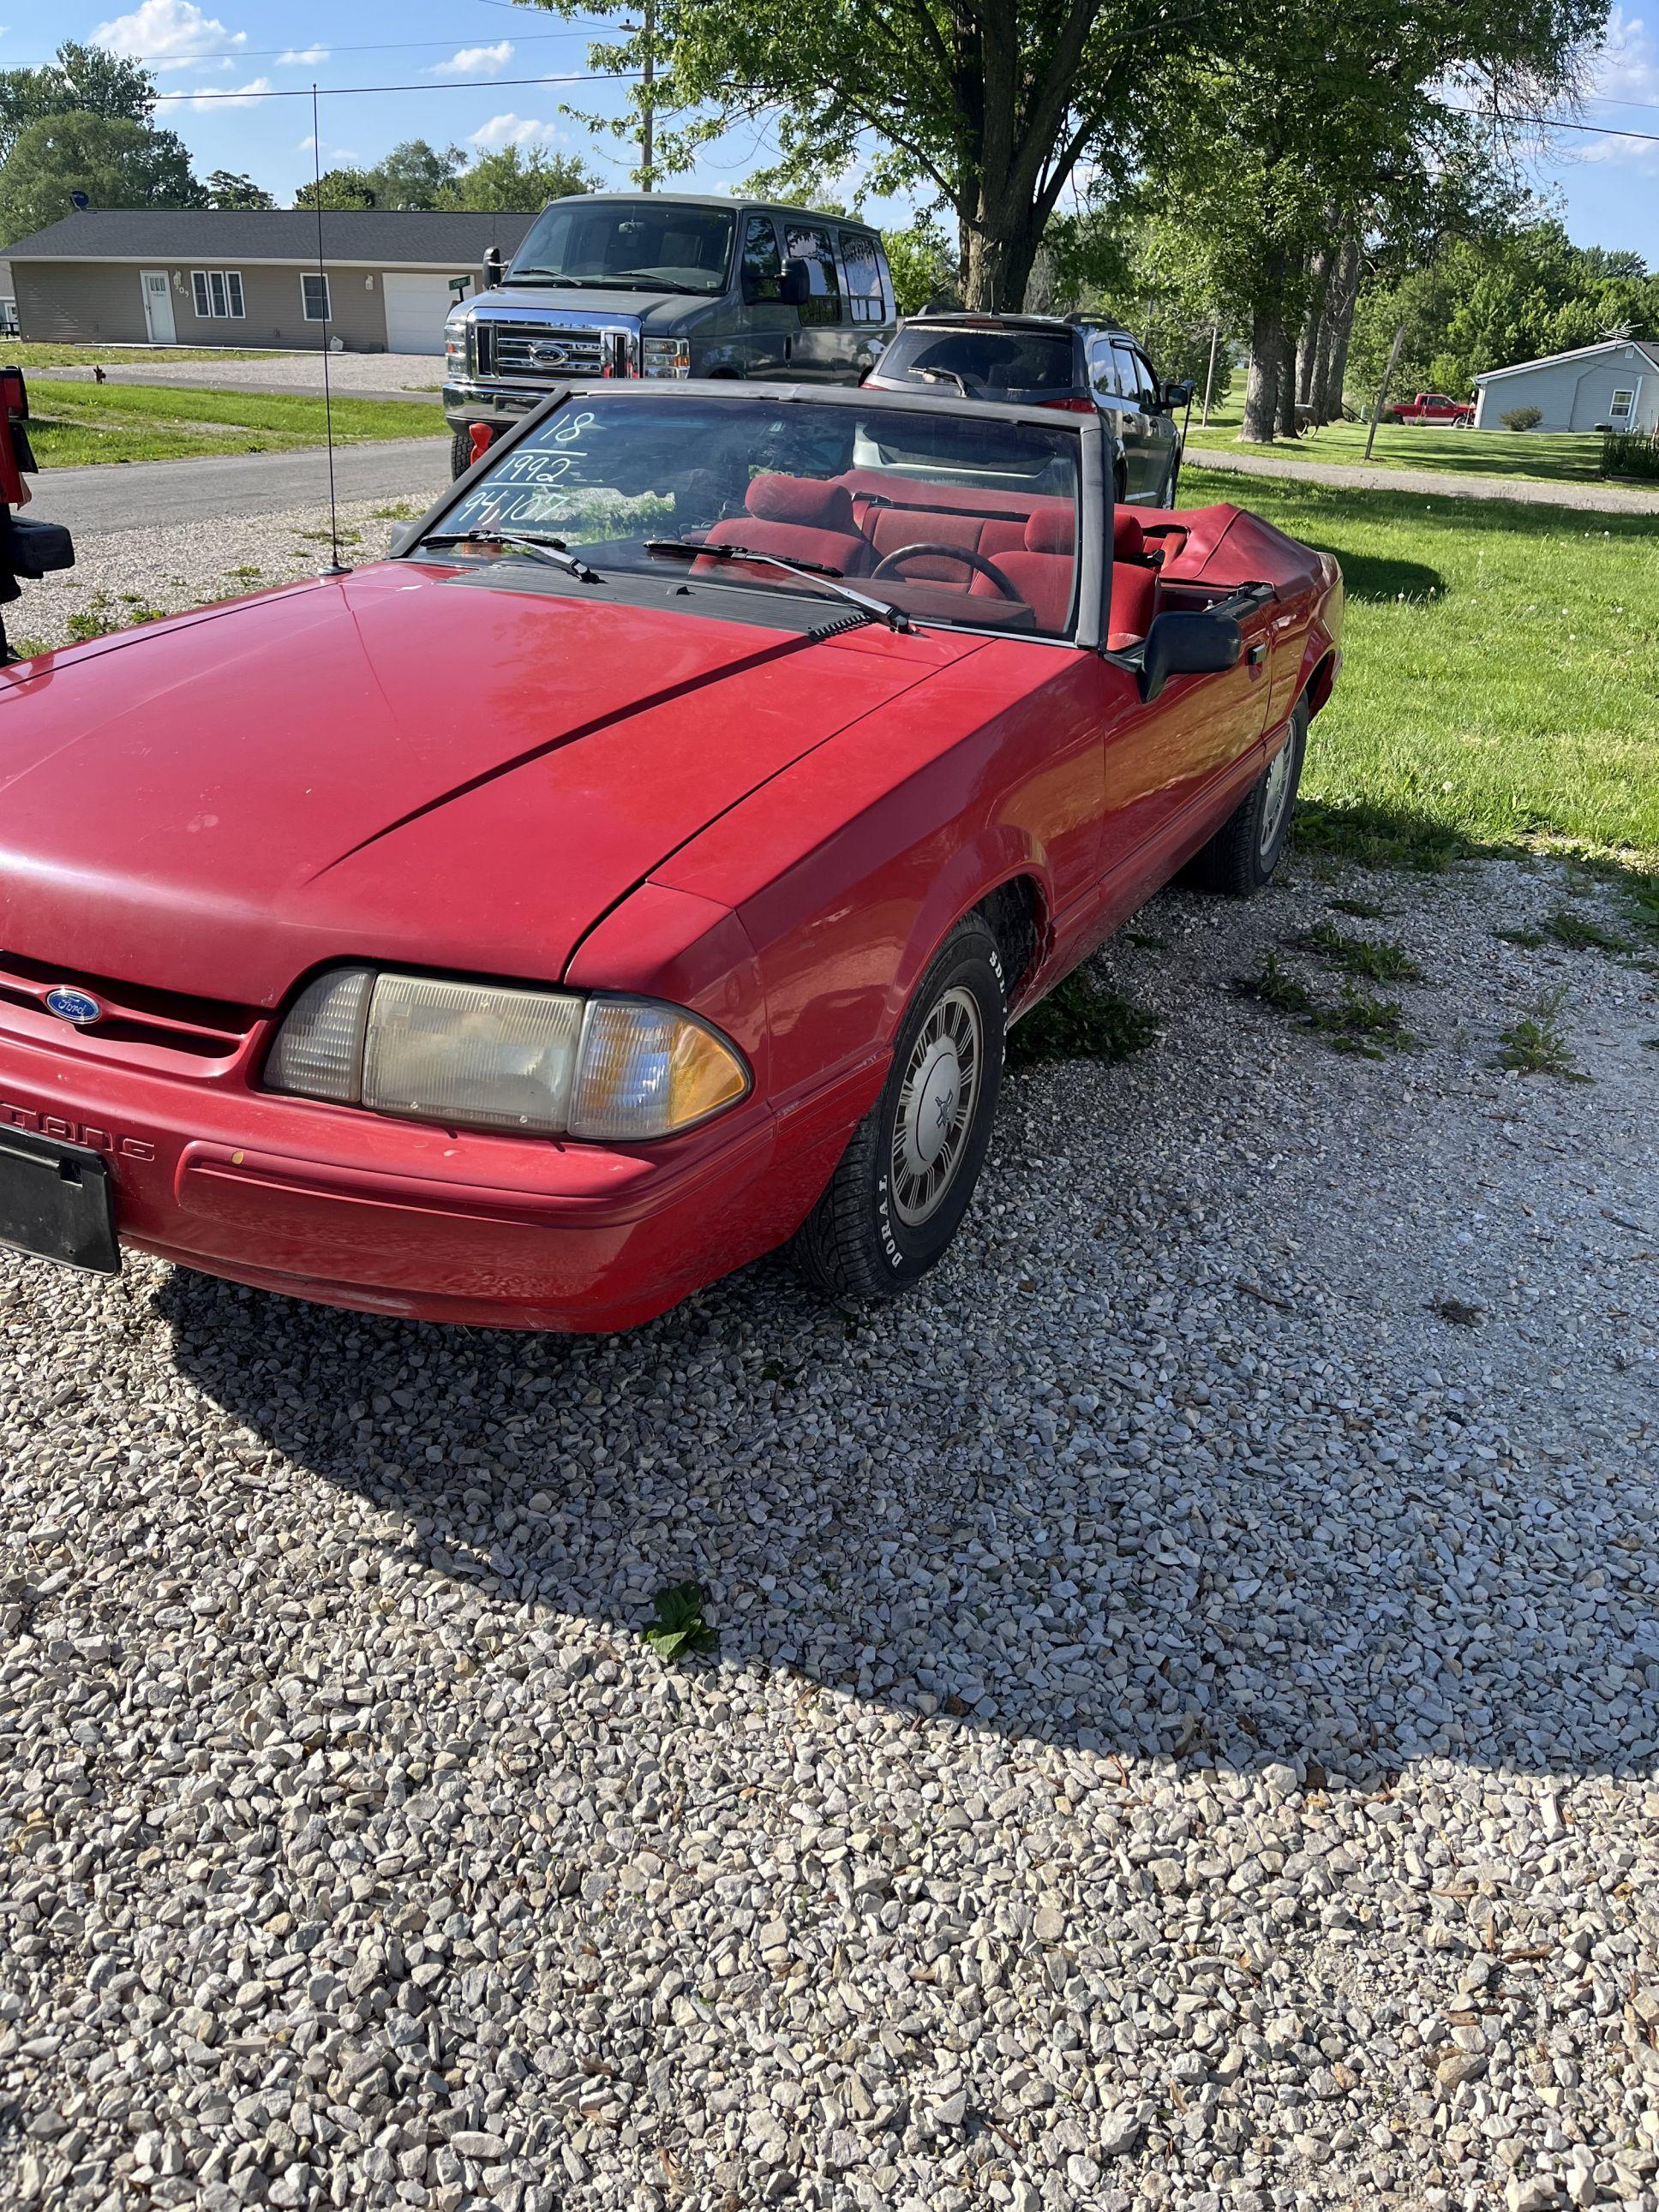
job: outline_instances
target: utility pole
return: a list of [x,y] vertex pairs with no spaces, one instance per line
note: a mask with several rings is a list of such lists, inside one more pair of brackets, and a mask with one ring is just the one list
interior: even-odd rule
[[1218,337],[1218,323],[1212,326],[1212,341],[1201,416],[1201,424],[1208,425],[1216,362]]
[[1364,459],[1368,462],[1371,456],[1376,427],[1380,420],[1406,335],[1406,325],[1402,323],[1396,330],[1372,413]]
[[642,190],[648,193],[653,190],[653,160],[654,0],[644,0],[641,152]]

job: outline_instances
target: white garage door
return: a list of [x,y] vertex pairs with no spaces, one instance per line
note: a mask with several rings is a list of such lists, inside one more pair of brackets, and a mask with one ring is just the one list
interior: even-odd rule
[[387,271],[382,277],[389,350],[398,353],[435,354],[442,352],[444,323],[455,296],[445,275]]

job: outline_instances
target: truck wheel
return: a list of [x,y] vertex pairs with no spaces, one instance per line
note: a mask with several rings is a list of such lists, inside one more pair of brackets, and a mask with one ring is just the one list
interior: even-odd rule
[[1272,879],[1288,842],[1310,717],[1305,696],[1292,710],[1285,742],[1233,814],[1195,857],[1189,869],[1190,878],[1203,888],[1238,897],[1252,896]]
[[461,477],[471,465],[470,426],[464,425],[453,432],[452,441],[452,478]]
[[887,1081],[875,1105],[856,1129],[827,1188],[793,1241],[792,1257],[807,1281],[833,1298],[892,1299],[914,1284],[942,1259],[968,1210],[990,1139],[1000,1081],[1006,1021],[1006,981],[998,944],[981,915],[970,914],[951,931],[915,993],[899,1029]]

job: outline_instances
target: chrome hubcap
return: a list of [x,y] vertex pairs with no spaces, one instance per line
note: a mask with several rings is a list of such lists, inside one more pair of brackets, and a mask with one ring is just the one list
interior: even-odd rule
[[978,1004],[969,991],[959,988],[948,991],[934,1006],[916,1040],[906,1069],[896,1118],[890,1161],[890,1191],[895,1213],[908,1227],[921,1226],[931,1218],[950,1188],[966,1152],[979,1093],[982,1056],[982,1030]]
[[1292,785],[1292,766],[1296,739],[1292,732],[1268,768],[1262,809],[1260,851],[1264,859],[1271,855],[1279,838],[1288,808]]

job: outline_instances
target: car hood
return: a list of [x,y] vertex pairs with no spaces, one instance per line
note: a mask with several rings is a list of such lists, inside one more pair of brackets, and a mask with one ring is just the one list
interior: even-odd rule
[[853,633],[846,643],[591,597],[509,587],[468,572],[401,562],[264,595],[58,653],[0,677],[0,951],[91,977],[268,1006],[317,962],[353,957],[556,981],[586,930],[667,855],[764,781],[976,641]]

